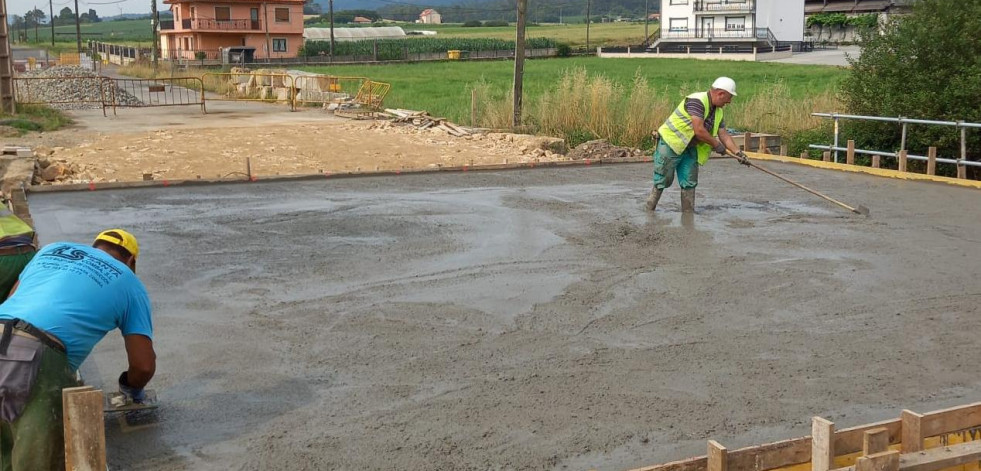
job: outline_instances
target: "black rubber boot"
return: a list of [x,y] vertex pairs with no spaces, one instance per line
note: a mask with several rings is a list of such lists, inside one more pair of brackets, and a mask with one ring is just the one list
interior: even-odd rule
[[681,189],[681,197],[682,213],[694,213],[695,195],[695,189]]
[[646,206],[649,211],[654,211],[658,203],[664,189],[659,189],[653,188],[646,202]]

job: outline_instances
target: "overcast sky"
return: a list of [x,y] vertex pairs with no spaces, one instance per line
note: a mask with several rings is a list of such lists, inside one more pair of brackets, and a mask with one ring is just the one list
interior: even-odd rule
[[[106,17],[115,16],[121,13],[149,13],[151,6],[150,0],[94,0],[90,1],[78,0],[80,12],[87,12],[90,8],[96,10],[100,17]],[[45,15],[49,15],[49,0],[6,0],[8,15],[22,15],[36,7],[43,11]],[[52,0],[55,15],[66,6],[74,10],[74,0]],[[169,5],[165,5],[158,0],[158,8],[161,12],[169,10]]]

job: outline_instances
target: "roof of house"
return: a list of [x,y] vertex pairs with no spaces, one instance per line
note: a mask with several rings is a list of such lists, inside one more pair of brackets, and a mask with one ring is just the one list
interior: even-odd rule
[[369,23],[373,21],[369,19],[364,17],[359,16],[355,16],[353,20],[354,22],[361,23]]
[[[404,38],[406,35],[402,27],[370,27],[348,28],[334,28],[334,36],[336,41],[352,41],[370,39]],[[304,28],[304,39],[308,41],[330,40],[330,28]]]
[[433,14],[438,14],[438,12],[436,10],[432,9],[425,9],[420,13],[420,17],[425,16],[427,16]]

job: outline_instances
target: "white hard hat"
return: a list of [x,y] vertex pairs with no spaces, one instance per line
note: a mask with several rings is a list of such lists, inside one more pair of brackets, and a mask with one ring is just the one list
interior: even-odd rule
[[718,77],[712,84],[712,89],[720,89],[728,92],[733,96],[737,96],[736,89],[736,85],[734,80],[728,77]]

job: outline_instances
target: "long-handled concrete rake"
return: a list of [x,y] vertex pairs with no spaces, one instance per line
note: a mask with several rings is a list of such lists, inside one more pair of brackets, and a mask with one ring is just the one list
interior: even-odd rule
[[[867,217],[870,216],[870,212],[868,208],[862,205],[855,207],[850,206],[837,200],[789,179],[747,160],[748,165],[786,182],[821,198],[857,214],[861,214]],[[731,157],[738,159],[740,158],[731,152],[727,151],[727,154]]]

